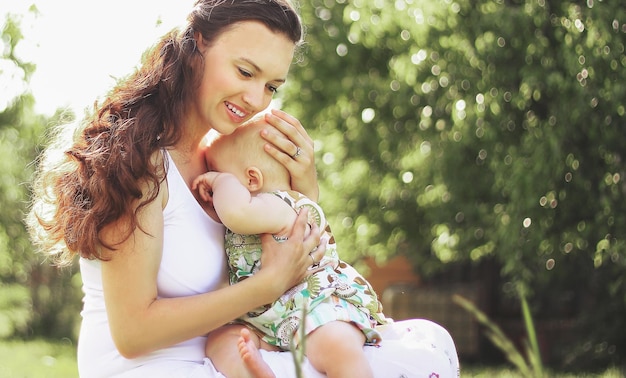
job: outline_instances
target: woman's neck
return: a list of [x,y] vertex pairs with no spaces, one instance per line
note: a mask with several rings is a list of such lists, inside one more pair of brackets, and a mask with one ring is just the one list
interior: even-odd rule
[[184,135],[175,145],[168,149],[171,156],[179,171],[190,188],[192,182],[197,176],[206,172],[208,168],[207,169],[205,158],[206,142],[204,135],[191,137],[188,135]]
[[187,119],[182,122],[182,134],[179,140],[169,149],[179,156],[180,163],[186,163],[194,159],[197,155],[199,150],[203,150],[206,145],[206,137],[211,128],[205,127],[201,127],[192,119],[188,117]]

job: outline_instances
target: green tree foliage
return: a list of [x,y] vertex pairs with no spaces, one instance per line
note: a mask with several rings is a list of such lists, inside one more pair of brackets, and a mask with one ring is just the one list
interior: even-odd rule
[[[620,1],[470,0],[308,0],[299,2],[308,31],[306,47],[285,91],[285,109],[299,117],[315,138],[323,202],[344,256],[351,260],[370,255],[381,261],[395,254],[406,254],[425,278],[456,265],[496,261],[505,279],[501,288],[523,286],[539,320],[558,310],[566,295],[574,295],[578,328],[573,331],[575,342],[562,348],[561,363],[586,367],[618,361],[626,354],[626,217],[624,151],[626,144],[626,58],[624,54],[626,11]],[[22,222],[28,201],[28,188],[38,144],[45,141],[45,125],[60,122],[61,114],[49,119],[34,113],[32,97],[25,89],[0,106],[0,272],[0,337],[37,335],[70,336],[80,307],[76,271],[58,272],[33,252]],[[3,79],[10,75],[26,85],[35,67],[16,56],[15,49],[22,37],[15,16],[2,23],[0,70]]]
[[4,103],[0,103],[0,205],[2,209],[0,213],[0,338],[17,336],[26,337],[34,335],[62,337],[72,336],[80,304],[76,289],[71,284],[72,271],[62,274],[45,262],[43,257],[34,253],[23,222],[29,200],[29,184],[34,168],[33,162],[38,152],[38,143],[43,142],[47,123],[58,122],[58,115],[50,119],[34,113],[34,97],[26,90],[28,82],[36,67],[31,63],[22,61],[14,51],[23,38],[20,30],[19,17],[15,15],[8,15],[1,25],[1,38],[0,73],[4,80],[11,80],[9,88],[18,88],[17,93],[11,94],[3,93]]
[[380,259],[399,253],[409,256],[420,273],[427,277],[454,263],[474,264],[495,259],[506,281],[526,287],[540,316],[549,317],[567,295],[574,296],[579,324],[577,343],[564,347],[560,362],[580,365],[618,361],[626,352],[626,173],[624,165],[626,138],[626,55],[626,10],[620,2],[596,1],[494,0],[490,1],[448,0],[314,0],[300,3],[308,30],[306,50],[287,88],[285,108],[299,117],[315,138],[322,192],[321,198],[343,252],[354,258],[370,255]]

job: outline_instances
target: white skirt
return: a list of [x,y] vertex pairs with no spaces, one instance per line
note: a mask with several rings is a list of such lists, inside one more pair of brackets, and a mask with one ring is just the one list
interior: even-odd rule
[[[412,377],[429,378],[458,378],[460,374],[459,361],[454,343],[448,331],[437,324],[427,320],[419,319],[412,319],[377,327],[382,336],[383,340],[379,346],[365,346],[364,350],[376,378],[408,378]],[[223,378],[223,375],[216,371],[207,358],[203,365],[191,362],[173,361],[166,361],[145,366],[123,374],[124,378],[136,377],[199,378]],[[292,355],[288,352],[277,352],[261,351],[263,357],[278,378],[296,378],[295,369]],[[323,378],[324,375],[315,370],[309,362],[305,361],[303,369],[304,377],[309,378]]]

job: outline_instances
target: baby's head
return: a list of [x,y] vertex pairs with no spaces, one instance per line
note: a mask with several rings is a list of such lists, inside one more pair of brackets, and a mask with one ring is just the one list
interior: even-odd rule
[[290,190],[290,175],[286,168],[268,154],[264,149],[266,142],[260,135],[261,130],[274,127],[265,121],[262,116],[251,120],[237,128],[233,133],[226,135],[218,135],[209,145],[206,152],[208,170],[231,173],[238,177],[242,184],[248,186],[251,180],[259,180],[255,175],[260,175],[260,187],[251,189],[253,191]]

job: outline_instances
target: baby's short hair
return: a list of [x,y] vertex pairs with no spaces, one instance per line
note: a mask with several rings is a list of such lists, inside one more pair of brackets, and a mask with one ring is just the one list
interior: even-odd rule
[[230,159],[244,159],[245,166],[256,166],[262,171],[264,175],[290,175],[285,167],[276,160],[265,151],[264,147],[268,142],[260,136],[260,132],[264,129],[274,129],[274,127],[265,121],[263,115],[252,119],[241,125],[230,134],[226,135],[218,135],[209,145],[225,144],[220,148],[222,153],[228,153]]

